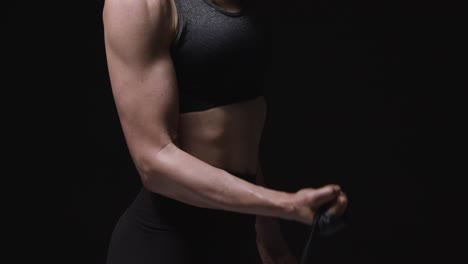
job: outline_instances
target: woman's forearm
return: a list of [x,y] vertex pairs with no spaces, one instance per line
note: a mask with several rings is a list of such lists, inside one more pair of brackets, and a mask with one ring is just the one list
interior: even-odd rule
[[270,189],[254,184],[232,175],[225,171],[215,167],[191,155],[180,149],[175,144],[170,144],[159,152],[153,160],[151,166],[145,166],[146,170],[139,170],[145,187],[148,190],[191,205],[200,207],[225,210],[251,214],[269,216],[289,219],[294,209],[292,201],[293,194]]

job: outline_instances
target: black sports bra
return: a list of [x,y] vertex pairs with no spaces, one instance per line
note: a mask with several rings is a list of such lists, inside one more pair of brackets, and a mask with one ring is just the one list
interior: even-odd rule
[[179,93],[179,109],[181,113],[204,110],[219,106],[255,98],[263,94],[263,85],[266,68],[271,63],[271,36],[268,23],[250,7],[245,4],[240,12],[227,12],[209,0],[175,0],[178,16],[178,28],[176,37],[171,47],[171,53],[177,77]]

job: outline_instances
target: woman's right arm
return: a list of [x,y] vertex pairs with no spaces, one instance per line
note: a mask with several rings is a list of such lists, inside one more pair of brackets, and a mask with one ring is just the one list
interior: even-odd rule
[[[107,61],[114,98],[128,147],[145,189],[194,206],[268,216],[300,221],[306,223],[312,222],[313,213],[307,204],[298,205],[304,196],[270,189],[250,183],[198,159],[177,147],[174,141],[177,132],[178,108],[178,93],[175,73],[169,50],[171,41],[174,37],[175,27],[172,17],[172,0],[107,0],[103,12]],[[330,200],[335,198],[335,194],[330,194]],[[331,185],[326,191],[333,192]]]

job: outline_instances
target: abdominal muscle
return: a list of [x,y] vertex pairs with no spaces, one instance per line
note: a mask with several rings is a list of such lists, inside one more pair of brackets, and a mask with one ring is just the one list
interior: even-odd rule
[[180,114],[178,128],[177,137],[175,141],[179,148],[211,165],[233,173],[248,174],[253,174],[257,172],[259,146],[265,120],[266,112],[266,105],[264,97],[259,97],[250,100],[217,107],[201,111],[184,113]]

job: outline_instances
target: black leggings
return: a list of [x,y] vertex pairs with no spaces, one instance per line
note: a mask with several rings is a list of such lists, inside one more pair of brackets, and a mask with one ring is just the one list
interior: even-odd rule
[[[143,188],[134,201],[120,218],[112,234],[107,257],[107,264],[189,264],[194,263],[215,264],[260,264],[261,262],[255,242],[255,216],[253,215],[196,207],[150,192]],[[251,182],[255,181],[255,175],[238,175],[237,176]]]

